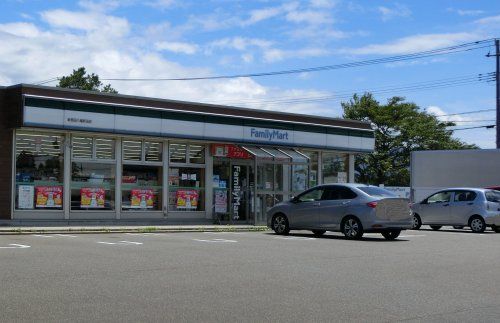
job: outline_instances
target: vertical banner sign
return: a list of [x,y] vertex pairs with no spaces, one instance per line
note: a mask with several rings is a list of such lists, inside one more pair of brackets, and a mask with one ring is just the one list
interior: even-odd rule
[[35,188],[36,194],[36,208],[62,208],[62,202],[63,186],[38,186]]
[[153,208],[154,200],[154,193],[152,189],[132,189],[131,192],[131,208],[137,208],[142,209]]
[[241,170],[241,166],[234,165],[233,168],[232,194],[231,201],[232,199],[232,208],[233,218],[234,220],[238,220],[240,216],[239,215],[242,191],[241,190],[241,180],[240,176]]
[[18,208],[21,209],[34,209],[34,197],[35,195],[34,190],[34,186],[28,185],[19,185],[18,190]]
[[104,188],[81,188],[80,192],[81,196],[81,208],[104,208],[105,206],[105,192]]

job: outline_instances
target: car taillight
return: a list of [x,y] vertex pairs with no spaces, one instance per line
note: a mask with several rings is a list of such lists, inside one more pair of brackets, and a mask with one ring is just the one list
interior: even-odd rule
[[368,206],[371,208],[376,208],[376,207],[378,203],[379,202],[374,201],[372,202],[367,203],[367,207]]

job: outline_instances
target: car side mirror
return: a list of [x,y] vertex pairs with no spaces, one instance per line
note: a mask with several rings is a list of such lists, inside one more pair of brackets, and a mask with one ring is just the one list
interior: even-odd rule
[[300,201],[297,197],[293,196],[291,200],[292,203],[299,203]]

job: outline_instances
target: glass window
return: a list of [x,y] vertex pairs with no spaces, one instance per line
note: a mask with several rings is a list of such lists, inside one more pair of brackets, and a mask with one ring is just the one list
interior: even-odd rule
[[92,162],[72,162],[71,195],[71,210],[115,210],[115,165]]
[[[292,157],[292,160],[293,162],[306,163],[308,162],[308,158],[300,154],[294,150],[288,149],[280,149],[280,151],[281,151]],[[317,160],[316,161],[317,163]]]
[[307,187],[306,188],[307,183],[308,167],[306,164],[300,165],[302,164],[298,164],[296,165],[292,165],[292,191],[296,192],[300,192],[304,191]]
[[204,208],[205,199],[204,201],[205,187],[205,169],[201,168],[179,167],[173,167],[169,169],[169,211],[204,211],[205,207]]
[[397,195],[385,189],[379,187],[369,186],[359,186],[358,189],[371,196],[378,197],[397,197]]
[[427,199],[427,203],[431,204],[434,203],[445,203],[450,202],[451,197],[451,193],[450,191],[447,191],[443,192],[439,192],[431,196]]
[[142,159],[142,141],[141,141],[124,140],[122,144],[123,146],[123,160],[132,161],[141,161]]
[[301,202],[307,202],[316,201],[320,200],[323,194],[324,190],[325,189],[321,187],[319,188],[315,188],[304,193],[298,196],[297,199],[298,200]]
[[186,144],[176,143],[170,143],[169,146],[169,150],[170,162],[175,163],[186,163],[186,152],[187,146]]
[[189,146],[189,163],[200,164],[204,164],[205,162],[205,146],[203,145],[198,145],[192,144],[190,145]]
[[114,160],[115,158],[115,140],[113,139],[96,139],[95,142],[96,157],[97,159],[101,159]]
[[274,190],[274,165],[272,164],[262,164],[257,166],[257,189],[260,190]]
[[322,200],[338,200],[353,199],[357,197],[357,194],[355,193],[350,189],[346,187],[336,186],[332,186],[326,188],[324,193],[322,197]]
[[344,154],[328,152],[323,152],[322,165],[323,183],[346,183],[348,174],[348,167],[349,163],[348,160],[348,154]]
[[486,191],[485,194],[486,198],[488,202],[500,203],[500,192],[493,190],[489,191]]
[[162,210],[162,179],[163,177],[162,166],[129,165],[123,165],[122,180],[122,209],[127,210],[142,210],[155,211]]
[[280,151],[274,148],[271,148],[267,147],[265,148],[261,148],[261,149],[270,154],[274,156],[274,160],[278,161],[287,162],[291,161],[291,158],[287,155]]
[[92,159],[93,157],[93,138],[89,137],[73,137],[72,140],[72,154],[74,159]]
[[245,146],[241,148],[243,148],[248,151],[253,155],[261,159],[267,159],[272,160],[273,158],[273,156],[272,156],[263,150],[257,147],[251,147]]
[[457,191],[455,192],[454,201],[457,202],[461,202],[474,201],[477,195],[475,192],[471,191]]
[[145,141],[144,145],[145,149],[145,161],[156,162],[161,162],[162,160],[163,144],[160,142],[153,142]]
[[17,132],[15,141],[16,161],[15,178],[16,190],[16,198],[15,205],[16,209],[63,209],[63,202],[64,148],[63,150],[64,137],[56,134],[50,134],[22,132]]
[[317,185],[318,185],[318,159],[319,153],[315,151],[300,151],[309,158],[309,164],[310,168],[309,177],[308,181],[309,187],[313,187]]

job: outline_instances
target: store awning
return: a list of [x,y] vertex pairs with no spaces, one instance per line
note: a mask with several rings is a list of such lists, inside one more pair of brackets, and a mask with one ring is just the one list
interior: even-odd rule
[[284,162],[305,163],[309,161],[308,157],[294,150],[290,149],[277,148],[267,147],[245,146],[240,147],[249,152],[255,158],[259,159],[272,160]]

